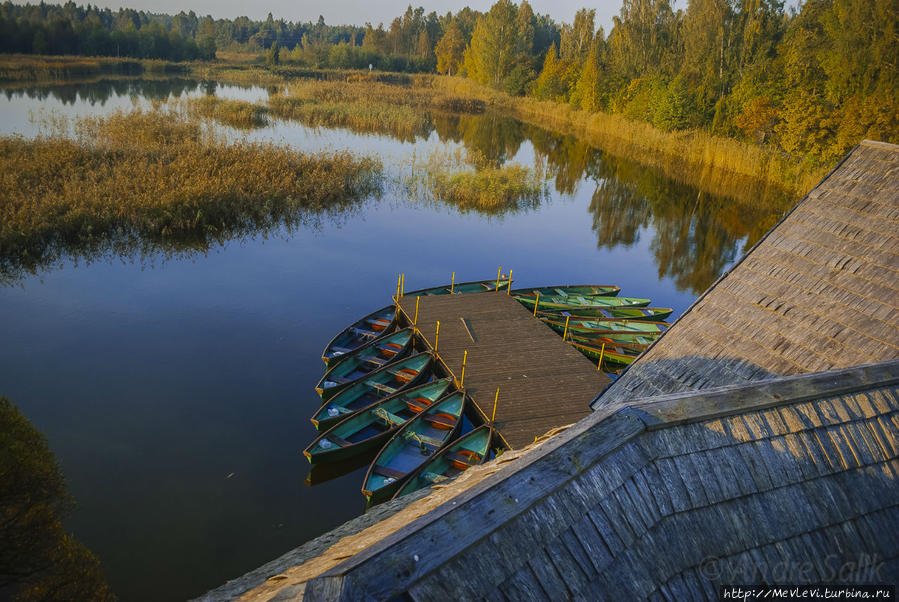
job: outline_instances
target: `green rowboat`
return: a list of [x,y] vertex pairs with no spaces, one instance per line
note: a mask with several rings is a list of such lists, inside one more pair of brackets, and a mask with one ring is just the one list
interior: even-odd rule
[[574,319],[596,320],[625,318],[652,321],[660,321],[665,319],[673,313],[673,309],[669,308],[646,307],[568,308],[562,308],[556,309],[543,307],[542,302],[537,312],[537,317],[553,317],[557,319],[559,315],[563,321],[566,316],[570,316]]
[[498,280],[487,280],[450,284],[404,293],[406,297],[442,295],[455,294],[464,294],[505,290],[509,287],[511,281],[507,278],[502,278]]
[[347,387],[322,404],[311,418],[313,425],[319,430],[327,430],[351,414],[368,407],[384,398],[414,386],[423,380],[429,375],[433,360],[430,353],[420,353],[385,366]]
[[490,444],[493,434],[492,428],[487,425],[482,425],[451,443],[435,454],[423,465],[417,469],[402,488],[394,495],[394,499],[437,483],[443,482],[460,474],[470,467],[483,463],[487,458]]
[[451,440],[460,427],[462,413],[465,403],[465,395],[461,392],[454,392],[442,398],[401,427],[383,448],[370,466],[363,482],[362,493],[366,496],[368,506],[387,500],[400,488],[411,474]]
[[575,336],[569,338],[568,343],[583,354],[592,359],[598,361],[602,358],[603,365],[613,371],[629,365],[649,346],[645,344],[627,343],[617,343],[612,341],[592,340],[585,340]]
[[412,329],[406,328],[373,340],[354,351],[340,356],[331,360],[325,373],[318,383],[315,388],[324,401],[328,399],[355,381],[388,364],[404,357],[411,352],[413,345],[413,336]]
[[322,359],[327,366],[332,360],[342,355],[354,351],[363,345],[375,339],[391,332],[396,328],[396,307],[392,305],[376,311],[355,322],[336,335],[328,344],[322,353]]
[[351,415],[317,437],[302,453],[313,464],[343,460],[379,447],[399,428],[407,421],[431,405],[444,394],[451,385],[450,379],[441,379],[411,388],[391,396],[355,414]]
[[569,311],[579,310],[585,308],[603,308],[634,307],[649,306],[650,299],[605,296],[599,295],[570,295],[566,297],[556,296],[540,297],[538,302],[537,295],[516,295],[515,298],[531,310],[537,304],[538,309],[563,309]]
[[558,286],[550,286],[544,287],[516,289],[511,291],[511,295],[535,295],[539,293],[541,297],[561,297],[591,295],[608,296],[617,296],[620,291],[620,287],[613,285],[562,285]]

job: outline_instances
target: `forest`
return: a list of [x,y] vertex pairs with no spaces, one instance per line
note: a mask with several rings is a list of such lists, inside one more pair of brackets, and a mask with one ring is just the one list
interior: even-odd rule
[[0,51],[9,53],[72,54],[180,60],[213,59],[217,51],[257,53],[272,69],[285,63],[317,68],[428,72],[460,76],[514,95],[565,103],[587,112],[603,112],[649,123],[663,131],[698,130],[759,145],[819,165],[831,164],[862,138],[899,142],[899,105],[897,99],[899,52],[899,5],[893,0],[807,0],[789,11],[781,0],[689,0],[685,9],[675,10],[668,0],[624,0],[609,33],[595,26],[595,10],[580,9],[569,23],[555,23],[548,15],[536,15],[527,1],[498,0],[485,14],[466,8],[442,15],[410,7],[387,26],[331,26],[321,18],[306,23],[278,20],[219,19],[182,12],[173,16],[122,9],[118,11],[65,4],[14,5],[8,2],[0,6]]

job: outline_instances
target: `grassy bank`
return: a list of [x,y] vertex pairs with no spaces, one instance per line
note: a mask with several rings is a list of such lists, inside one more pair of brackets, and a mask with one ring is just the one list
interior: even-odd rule
[[340,153],[309,155],[273,145],[242,142],[227,144],[181,113],[159,110],[112,114],[109,118],[81,120],[75,127],[75,140],[57,136],[27,140],[17,137],[0,138],[0,161],[5,167],[0,176],[0,265],[7,269],[39,263],[63,247],[90,247],[105,240],[131,236],[153,240],[188,236],[223,239],[343,205],[381,190],[381,166],[377,161]]
[[187,74],[190,70],[189,64],[155,60],[142,60],[138,59],[71,56],[9,55],[1,55],[0,60],[0,82],[51,81],[107,75],[178,74]]

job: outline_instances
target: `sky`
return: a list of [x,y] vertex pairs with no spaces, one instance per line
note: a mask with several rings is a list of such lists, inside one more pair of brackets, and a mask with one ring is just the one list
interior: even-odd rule
[[[373,24],[384,23],[386,27],[396,16],[400,16],[410,4],[414,7],[422,6],[427,14],[434,11],[441,15],[450,11],[454,13],[466,5],[476,10],[487,11],[495,0],[469,0],[462,2],[447,0],[375,0],[271,0],[249,3],[244,0],[111,0],[76,0],[76,4],[90,4],[115,10],[121,7],[160,13],[176,14],[182,10],[192,10],[199,16],[211,15],[216,18],[234,18],[240,16],[247,16],[255,20],[263,20],[270,11],[275,19],[282,18],[288,21],[316,21],[321,14],[330,25],[364,25],[367,21]],[[596,9],[596,25],[604,28],[607,34],[611,27],[613,16],[617,14],[621,5],[621,0],[528,0],[536,14],[548,14],[558,23],[571,23],[575,12],[584,6]],[[15,3],[26,3],[21,0]],[[27,0],[32,3],[37,0]]]

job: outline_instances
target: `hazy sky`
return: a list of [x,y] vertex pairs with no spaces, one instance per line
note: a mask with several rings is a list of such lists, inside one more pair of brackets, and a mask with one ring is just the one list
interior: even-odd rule
[[[162,13],[176,14],[182,10],[192,10],[200,16],[208,14],[220,18],[232,18],[244,15],[257,20],[264,19],[270,11],[275,18],[282,18],[289,21],[315,21],[321,14],[327,23],[334,25],[344,24],[363,25],[368,21],[375,25],[383,22],[387,27],[395,16],[401,15],[410,4],[424,7],[426,13],[434,11],[441,15],[449,11],[455,12],[466,5],[476,10],[486,11],[496,0],[469,0],[465,2],[454,2],[447,0],[420,0],[413,2],[401,0],[270,0],[259,2],[226,0],[90,0],[90,4],[115,9],[123,7]],[[596,25],[604,27],[607,33],[611,26],[612,16],[617,14],[622,0],[596,0],[589,2],[582,0],[529,0],[534,11],[540,14],[548,14],[558,23],[570,23],[576,11],[583,7],[596,8]],[[85,5],[89,0],[76,0],[76,4]],[[25,0],[20,0],[16,3],[24,4]],[[26,0],[33,3],[38,0]]]

